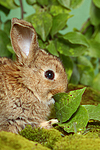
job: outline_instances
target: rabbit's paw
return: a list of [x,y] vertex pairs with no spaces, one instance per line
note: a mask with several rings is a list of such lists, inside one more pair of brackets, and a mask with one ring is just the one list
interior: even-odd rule
[[58,120],[56,119],[50,119],[52,120],[42,122],[41,124],[40,122],[40,127],[43,128],[48,129],[52,128],[52,125],[58,123]]

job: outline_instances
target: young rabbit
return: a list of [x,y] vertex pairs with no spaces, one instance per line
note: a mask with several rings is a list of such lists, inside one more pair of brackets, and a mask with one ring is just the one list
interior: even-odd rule
[[17,61],[13,61],[6,58],[0,58],[0,130],[3,130],[11,132],[16,133],[25,127],[26,123],[27,124],[33,125],[31,126],[50,128],[49,124],[54,120],[51,120],[47,122],[46,120],[50,113],[50,106],[54,103],[54,99],[51,97],[55,94],[59,92],[65,92],[67,87],[67,77],[64,69],[60,60],[56,57],[47,53],[47,52],[39,48],[36,32],[31,24],[23,20],[18,20],[20,19],[13,18],[12,20],[11,35],[11,39],[12,45],[17,57]]

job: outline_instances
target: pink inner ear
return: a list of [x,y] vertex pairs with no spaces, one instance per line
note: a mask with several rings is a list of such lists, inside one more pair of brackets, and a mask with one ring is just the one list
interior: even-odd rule
[[27,56],[28,56],[29,52],[32,39],[34,33],[33,32],[33,31],[28,28],[24,27],[21,27],[21,26],[17,28],[18,30],[17,29],[18,33],[18,44],[20,48],[21,51]]

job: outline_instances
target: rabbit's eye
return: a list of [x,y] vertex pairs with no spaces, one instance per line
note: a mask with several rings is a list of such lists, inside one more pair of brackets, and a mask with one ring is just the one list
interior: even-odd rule
[[51,70],[47,70],[45,73],[45,77],[48,79],[53,80],[55,76],[54,72]]

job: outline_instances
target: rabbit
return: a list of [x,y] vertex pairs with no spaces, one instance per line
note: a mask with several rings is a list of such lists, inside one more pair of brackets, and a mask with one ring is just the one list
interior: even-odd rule
[[10,36],[11,36],[11,43],[13,48],[16,55],[16,61],[6,58],[0,58],[0,131],[3,130],[9,132],[17,133],[17,134],[23,129],[24,129],[27,124],[31,125],[32,127],[51,128],[53,120],[55,122],[57,121],[52,119],[48,121],[48,117],[50,114],[51,110],[51,106],[54,105],[54,99],[52,98],[54,94],[61,92],[66,92],[67,88],[67,76],[64,68],[59,58],[48,53],[44,50],[39,48],[39,45],[37,39],[37,35],[35,30],[31,23],[25,21],[20,19],[14,18],[12,20]]

